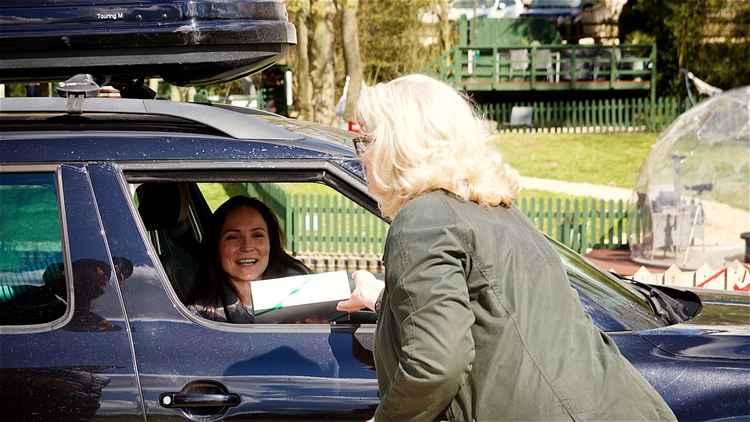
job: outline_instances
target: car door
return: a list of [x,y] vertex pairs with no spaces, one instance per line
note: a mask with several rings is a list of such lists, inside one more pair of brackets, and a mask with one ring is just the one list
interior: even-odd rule
[[129,270],[124,262],[114,264],[108,252],[87,174],[81,165],[48,165],[0,166],[0,331],[0,400],[3,420],[43,421],[52,420],[61,421],[143,419],[143,410],[130,341],[130,335],[118,289],[118,275]]
[[377,387],[370,353],[373,328],[347,324],[278,324],[234,325],[212,322],[190,314],[170,287],[129,198],[131,193],[119,168],[110,164],[89,164],[93,186],[112,253],[133,263],[133,273],[120,284],[132,333],[148,421],[184,419],[204,420],[222,417],[238,420],[280,419],[289,420],[331,419],[344,420],[362,420],[371,417],[377,404]]

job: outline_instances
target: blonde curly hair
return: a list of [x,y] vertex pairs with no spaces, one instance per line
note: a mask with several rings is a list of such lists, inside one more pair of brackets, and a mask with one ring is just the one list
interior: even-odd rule
[[405,203],[423,193],[436,190],[445,190],[461,198],[486,206],[510,206],[520,189],[517,172],[503,162],[501,154],[487,143],[491,133],[486,121],[479,117],[468,100],[458,92],[444,83],[423,75],[414,74],[362,89],[357,105],[358,117],[366,133],[375,140],[366,149],[371,191],[384,215],[392,219]]

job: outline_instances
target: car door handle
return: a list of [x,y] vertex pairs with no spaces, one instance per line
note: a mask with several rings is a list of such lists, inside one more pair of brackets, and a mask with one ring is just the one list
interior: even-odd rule
[[230,393],[207,393],[175,392],[167,392],[160,395],[159,401],[162,407],[169,408],[194,408],[215,407],[220,408],[237,406],[241,403],[241,399],[238,394]]

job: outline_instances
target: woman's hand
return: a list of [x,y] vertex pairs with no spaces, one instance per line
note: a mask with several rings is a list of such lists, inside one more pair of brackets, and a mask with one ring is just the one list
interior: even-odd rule
[[373,274],[368,271],[362,270],[352,272],[352,277],[355,283],[355,289],[352,293],[350,299],[339,302],[337,306],[337,310],[345,312],[353,312],[358,311],[364,308],[368,308],[374,311],[376,303],[379,297],[381,292],[384,288],[384,282],[375,278]]

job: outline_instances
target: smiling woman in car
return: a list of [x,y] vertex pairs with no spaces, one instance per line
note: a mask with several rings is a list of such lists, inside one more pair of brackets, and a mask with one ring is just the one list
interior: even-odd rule
[[410,75],[363,90],[357,107],[370,141],[358,141],[357,151],[362,155],[369,189],[385,215],[393,219],[385,244],[385,284],[363,271],[353,274],[357,286],[350,300],[339,303],[339,310],[352,311],[368,306],[378,313],[374,352],[380,395],[374,421],[429,421],[446,419],[454,421],[545,420],[672,420],[676,419],[661,397],[623,357],[612,339],[595,328],[571,286],[559,256],[532,223],[512,203],[518,190],[517,175],[486,142],[489,137],[486,123],[476,116],[467,100],[446,84],[422,75]]
[[287,254],[282,247],[284,237],[278,221],[272,211],[262,202],[256,199],[242,196],[235,196],[226,201],[214,212],[212,224],[204,241],[204,257],[201,267],[198,285],[192,298],[189,302],[189,308],[198,315],[214,321],[237,323],[250,323],[255,322],[250,285],[253,281],[274,278],[306,274],[310,272],[304,264]]

